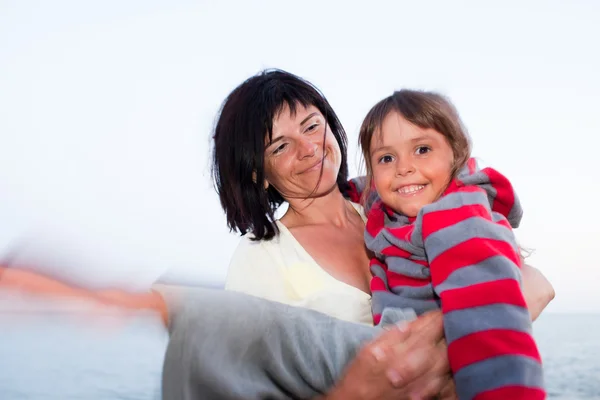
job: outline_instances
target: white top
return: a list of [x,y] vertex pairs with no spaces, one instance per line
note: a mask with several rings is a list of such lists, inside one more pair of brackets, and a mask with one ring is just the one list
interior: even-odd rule
[[[371,296],[359,289],[336,279],[320,267],[289,231],[280,221],[275,221],[281,233],[270,241],[253,241],[247,236],[242,238],[231,259],[225,286],[227,290],[237,291],[274,301],[315,310],[343,320],[372,325]],[[351,203],[364,220],[364,211],[360,205]]]

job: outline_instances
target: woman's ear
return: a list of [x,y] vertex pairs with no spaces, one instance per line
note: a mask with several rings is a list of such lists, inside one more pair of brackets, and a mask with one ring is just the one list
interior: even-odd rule
[[[256,171],[253,171],[252,174],[252,179],[255,184],[257,183],[257,176]],[[267,190],[269,186],[269,182],[265,179],[263,185],[265,190]]]

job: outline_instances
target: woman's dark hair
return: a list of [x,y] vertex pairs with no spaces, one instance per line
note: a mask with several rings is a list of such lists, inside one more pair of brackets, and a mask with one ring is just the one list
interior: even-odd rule
[[[467,162],[471,154],[471,142],[467,131],[451,101],[438,93],[404,89],[394,93],[376,104],[368,113],[360,127],[359,142],[367,168],[368,183],[367,188],[371,188],[372,174],[372,169],[370,157],[370,149],[372,136],[381,132],[381,128],[386,117],[392,112],[396,112],[409,122],[424,129],[434,129],[445,137],[453,152],[454,160],[451,174],[452,178]],[[363,199],[369,195],[368,190],[363,193]]]
[[347,154],[347,136],[337,116],[324,96],[315,86],[303,79],[285,71],[273,69],[264,71],[248,79],[231,92],[224,102],[218,115],[213,137],[214,143],[212,169],[213,180],[220,199],[221,205],[226,215],[228,227],[243,234],[252,233],[255,240],[269,240],[279,233],[274,221],[274,212],[285,200],[271,184],[265,191],[264,156],[266,138],[271,141],[273,122],[285,105],[294,114],[298,105],[306,107],[314,106],[321,112],[330,128],[340,148],[342,157],[337,183],[341,190],[345,192],[348,177]]

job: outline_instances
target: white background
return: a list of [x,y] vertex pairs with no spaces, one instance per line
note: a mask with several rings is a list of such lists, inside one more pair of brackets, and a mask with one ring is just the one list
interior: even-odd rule
[[209,174],[211,129],[221,102],[236,85],[265,67],[279,67],[309,79],[325,93],[349,133],[351,172],[357,173],[360,157],[356,146],[358,127],[370,106],[401,87],[439,90],[453,99],[474,140],[474,155],[511,177],[525,207],[525,218],[517,234],[522,245],[536,250],[529,262],[541,269],[554,284],[558,296],[549,309],[564,312],[600,311],[600,219],[599,215],[600,53],[600,2],[591,1],[428,1],[373,1],[369,2],[325,1],[214,1],[14,1],[0,1],[0,255],[20,248],[19,259],[69,282],[99,286],[145,287],[162,275],[166,281],[187,284],[221,285],[238,238],[228,232]]

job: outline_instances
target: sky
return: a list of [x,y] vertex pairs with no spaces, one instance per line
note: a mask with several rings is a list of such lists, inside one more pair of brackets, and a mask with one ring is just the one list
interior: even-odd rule
[[598,141],[600,94],[600,53],[598,49],[600,3],[593,1],[511,1],[499,2],[457,1],[288,2],[202,1],[0,1],[0,253],[71,283],[98,287],[115,286],[135,290],[145,288],[157,279],[178,284],[221,286],[239,236],[229,232],[210,179],[210,143],[212,126],[223,99],[243,80],[265,68],[282,68],[308,79],[321,89],[332,105],[349,134],[350,172],[357,174],[361,161],[357,143],[359,125],[371,106],[397,88],[436,90],[452,98],[474,141],[474,155],[511,178],[526,212],[516,235],[521,244],[534,251],[528,262],[541,270],[553,283],[557,295],[548,312],[600,312],[600,252],[596,251],[600,237],[600,216],[596,205],[600,192]]

